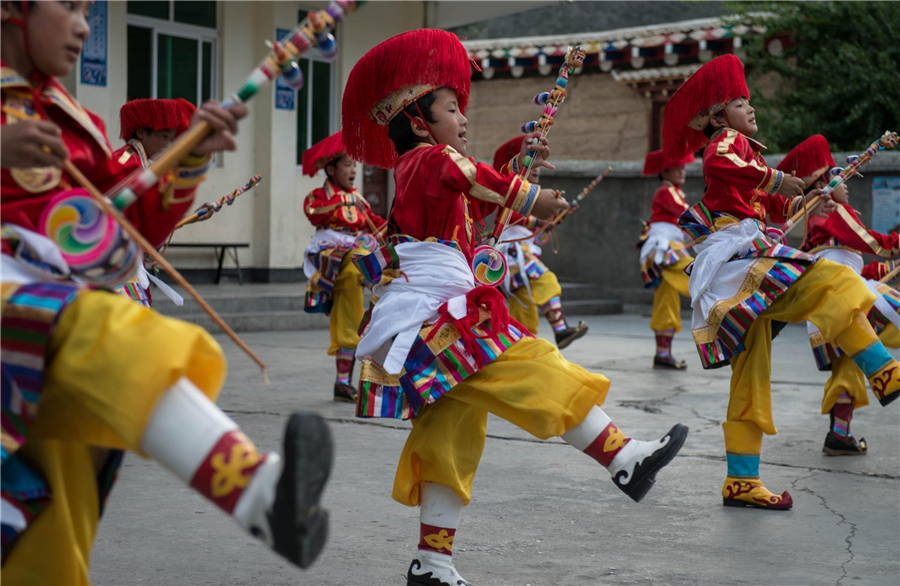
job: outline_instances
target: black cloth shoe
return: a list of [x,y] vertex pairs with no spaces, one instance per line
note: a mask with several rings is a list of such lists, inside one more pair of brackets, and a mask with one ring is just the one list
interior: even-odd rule
[[828,432],[822,450],[825,454],[830,456],[853,455],[867,455],[867,445],[866,440],[862,437],[858,442],[852,435],[845,439],[836,436],[833,432]]
[[[638,441],[633,439],[624,445],[620,453],[614,459],[609,468],[614,483],[626,494],[636,502],[640,501],[652,487],[655,482],[655,478],[660,469],[669,463],[680,450],[688,434],[689,428],[681,424],[676,424],[666,435],[657,442]],[[633,442],[635,447],[628,448]]]
[[343,383],[335,383],[334,388],[334,395],[333,400],[339,402],[356,403],[358,394],[357,389],[351,385]]
[[685,370],[687,366],[685,361],[677,361],[670,355],[667,357],[662,357],[654,355],[653,369],[662,369]]
[[[321,553],[328,535],[328,512],[318,506],[332,467],[333,459],[333,440],[326,421],[314,413],[294,413],[286,426],[283,448],[284,465],[276,489],[275,503],[266,514],[269,524],[269,536],[274,550],[301,568],[308,568]],[[258,535],[263,532],[255,526],[251,531]]]
[[588,326],[583,321],[579,321],[575,328],[568,327],[564,330],[556,334],[555,337],[558,349],[564,349],[574,341],[584,336],[588,330]]

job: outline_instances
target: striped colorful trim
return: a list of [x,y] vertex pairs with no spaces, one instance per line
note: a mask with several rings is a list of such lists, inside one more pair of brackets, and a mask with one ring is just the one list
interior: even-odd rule
[[142,305],[149,308],[151,307],[151,299],[147,291],[143,289],[137,281],[131,281],[116,289],[116,293],[136,301]]
[[305,296],[304,312],[309,313],[322,313],[326,315],[330,315],[333,305],[333,300],[332,296],[322,291],[315,292],[307,290]]
[[[548,272],[549,270],[538,257],[528,252],[523,252],[525,259],[524,270],[529,280],[536,280]],[[508,265],[511,273],[510,290],[515,290],[525,285],[524,280],[517,263],[517,247],[511,246],[508,253],[509,257]]]
[[[830,371],[832,367],[832,362],[844,353],[840,348],[828,343],[820,336],[810,336],[810,342],[817,368],[821,371]],[[868,312],[867,317],[876,334],[880,335],[891,322],[877,307],[873,306]],[[900,292],[886,285],[882,285],[877,288],[879,292],[896,313],[900,314]]]
[[641,266],[641,277],[644,288],[655,288],[659,285],[664,267],[672,265],[684,258],[691,258],[687,249],[678,243],[673,242],[670,249],[665,253],[662,263],[656,263],[654,259],[654,255],[650,255]]
[[400,244],[412,242],[434,242],[458,249],[460,248],[456,242],[429,237],[424,240],[420,240],[406,235],[393,235],[388,237],[387,245],[367,255],[353,254],[352,261],[368,284],[375,285],[381,282],[383,275],[393,279],[399,276],[399,258],[394,247]]
[[385,246],[367,255],[359,254],[352,255],[352,261],[362,275],[366,283],[370,285],[375,285],[381,282],[383,272],[392,269],[396,270],[399,266],[399,258],[396,253],[394,243],[390,243]]
[[3,312],[0,318],[0,348],[2,352],[2,443],[4,455],[14,453],[25,440],[29,424],[36,413],[41,390],[46,351],[52,331],[60,313],[86,288],[82,285],[69,283],[65,284],[34,284],[17,287],[3,286]]
[[[731,260],[754,258],[770,258],[779,260],[769,270],[754,293],[728,310],[716,332],[716,338],[711,342],[696,342],[704,369],[718,368],[728,364],[730,358],[745,350],[743,338],[755,319],[795,282],[813,264],[819,260],[816,256],[775,242],[763,235],[752,242],[749,249],[737,254]],[[738,223],[737,219],[723,213],[710,211],[701,201],[687,210],[679,217],[678,225],[694,244],[701,242],[717,230],[716,225],[719,219],[727,225]],[[773,321],[773,339],[786,324]],[[759,230],[765,235],[766,227],[762,222],[756,221]],[[693,265],[689,265],[684,271],[690,275]]]
[[810,342],[815,362],[818,370],[823,371],[831,371],[833,361],[844,353],[841,349],[829,343],[825,342],[821,335],[810,336]]
[[715,220],[720,214],[714,214],[707,209],[705,205],[701,201],[688,209],[678,218],[678,225],[694,244],[703,240],[710,234],[715,231],[714,224]]
[[[706,343],[696,343],[704,369],[718,368],[729,364],[729,359],[745,350],[743,338],[755,319],[794,283],[812,265],[804,261],[780,260],[768,271],[757,290],[745,300],[735,305],[726,313],[716,333],[716,340]],[[786,324],[782,322],[773,322],[772,334],[773,340]]]
[[0,490],[0,498],[3,502],[4,510],[3,516],[0,520],[0,554],[4,562],[19,535],[24,532],[37,515],[50,503],[52,496],[49,488],[43,478],[17,454],[12,456],[3,463],[3,486]]
[[352,248],[331,246],[319,248],[319,251],[307,254],[307,257],[316,269],[316,273],[308,280],[307,285],[304,311],[308,313],[322,313],[329,314],[333,303],[332,297],[335,283],[344,257]]
[[4,502],[21,513],[21,518],[15,521],[4,516],[1,532],[2,536],[2,555],[6,555],[17,536],[26,529],[28,524],[49,502],[50,492],[42,478],[16,454],[26,440],[30,425],[37,414],[43,379],[47,351],[53,330],[59,316],[80,293],[88,288],[83,285],[68,283],[60,284],[2,285],[2,315],[0,319],[0,370],[2,374],[2,409],[2,454],[3,472],[0,488]]
[[[451,328],[449,334],[454,341],[436,353],[432,348],[434,341],[428,343],[424,342],[433,327],[426,324],[421,330],[408,355],[402,373],[396,377],[391,377],[375,362],[367,359],[363,361],[356,416],[364,418],[379,417],[407,420],[417,417],[422,407],[437,400],[458,384],[479,370],[474,356],[462,343],[452,324],[445,324],[442,328]],[[478,338],[474,349],[484,360],[485,364],[489,363],[523,337],[531,336],[511,323],[506,332],[495,332],[491,330],[489,316],[485,313],[483,322],[471,330]],[[434,340],[445,339],[446,335],[442,333],[435,336]]]

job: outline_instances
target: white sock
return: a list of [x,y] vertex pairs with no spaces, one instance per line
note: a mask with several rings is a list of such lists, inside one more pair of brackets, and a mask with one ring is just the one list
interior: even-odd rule
[[464,501],[450,488],[435,483],[423,482],[420,485],[420,522],[431,526],[457,529]]
[[603,431],[611,421],[608,415],[599,407],[594,405],[583,422],[576,427],[564,433],[560,436],[565,442],[583,452],[592,444]]
[[240,430],[236,423],[216,406],[188,378],[181,378],[165,392],[156,407],[141,437],[141,449],[153,459],[235,518],[242,527],[248,530],[257,526],[263,539],[272,544],[265,512],[271,507],[282,466],[280,457],[274,453],[259,455],[255,446]]
[[190,484],[197,469],[224,433],[239,429],[237,424],[204,395],[189,379],[182,377],[167,390],[158,403],[141,437],[141,449],[154,460],[172,472],[185,483]]

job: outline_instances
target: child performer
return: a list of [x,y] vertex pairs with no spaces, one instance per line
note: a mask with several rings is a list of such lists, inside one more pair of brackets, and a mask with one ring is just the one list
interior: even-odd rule
[[[127,143],[113,153],[113,159],[124,165],[138,164],[145,169],[149,167],[151,159],[189,127],[192,115],[196,111],[196,107],[185,99],[138,99],[127,102],[120,110],[120,137]],[[146,270],[145,265],[150,259],[145,258],[134,278],[116,291],[148,307],[152,306],[152,298],[149,287],[151,281],[168,297],[181,306],[184,300],[165,283]],[[206,213],[197,221],[204,221],[210,218],[212,214]],[[204,204],[203,208],[212,208],[211,204]]]
[[[588,326],[581,321],[573,328],[568,326],[564,316],[561,301],[562,291],[556,276],[541,260],[541,250],[532,237],[519,242],[501,244],[499,248],[507,256],[508,272],[502,287],[508,300],[510,316],[527,328],[533,334],[537,334],[539,323],[538,308],[553,328],[558,349],[563,349],[588,332]],[[513,211],[508,226],[501,236],[501,241],[526,238],[544,223],[533,216],[525,217]],[[520,152],[524,136],[512,139],[497,149],[494,156],[494,169],[501,173],[512,158]],[[540,181],[540,167],[534,166],[527,178],[530,183],[537,185]]]
[[[808,321],[809,338],[819,370],[831,370],[832,374],[826,383],[821,412],[830,416],[830,427],[822,451],[829,455],[865,455],[867,451],[866,439],[856,440],[849,431],[854,410],[869,404],[863,373],[851,358],[824,340],[817,327]],[[900,254],[900,243],[897,232],[885,235],[867,229],[849,205],[849,191],[846,184],[841,184],[831,194],[837,205],[834,212],[826,218],[811,216],[803,250],[848,267],[860,275],[864,266],[862,253],[891,257]],[[842,170],[835,166],[826,137],[815,135],[803,141],[785,156],[778,169],[802,178],[807,189],[822,188]],[[869,289],[877,298],[868,315],[871,324],[887,346],[892,346],[900,321],[900,293],[887,285],[873,280],[866,280]]]
[[693,261],[684,244],[685,236],[677,224],[678,218],[688,207],[681,187],[686,179],[685,165],[695,162],[692,153],[678,160],[666,159],[662,150],[650,152],[646,157],[643,176],[657,175],[663,183],[654,195],[651,210],[651,218],[647,232],[643,235],[640,251],[641,277],[646,288],[656,288],[650,327],[654,331],[656,340],[656,352],[652,367],[682,370],[686,369],[686,363],[675,359],[670,351],[674,334],[681,331],[681,307],[680,296],[689,297],[688,276],[683,270]]
[[[55,242],[43,234],[41,215],[77,184],[62,167],[67,159],[103,192],[141,170],[139,163],[114,160],[102,120],[72,99],[56,78],[70,73],[88,36],[88,2],[19,2],[0,4],[2,79],[0,199],[3,207],[0,282],[2,372],[2,580],[6,584],[88,584],[91,548],[104,501],[119,463],[108,450],[130,449],[157,461],[293,563],[307,567],[321,551],[327,528],[327,515],[317,504],[330,469],[332,445],[325,421],[311,414],[294,414],[287,425],[283,458],[274,452],[262,453],[214,403],[226,373],[221,347],[203,329],[158,314],[119,295],[83,284],[84,274],[72,274]],[[214,131],[176,168],[168,189],[151,188],[123,212],[151,243],[159,245],[186,211],[215,151],[233,150],[237,121],[248,113],[243,104],[227,109],[208,102],[194,116],[193,123],[208,122]]]
[[[724,505],[784,510],[793,506],[788,491],[779,496],[768,491],[758,477],[762,434],[777,434],[771,412],[771,340],[786,322],[812,321],[819,329],[825,341],[835,343],[860,366],[882,405],[894,401],[900,390],[900,369],[882,345],[865,316],[876,298],[849,268],[778,243],[767,234],[766,218],[779,225],[804,205],[803,180],[766,166],[759,150],[764,147],[750,138],[758,129],[739,58],[726,54],[705,64],[673,95],[666,108],[664,140],[666,154],[676,159],[707,144],[703,155],[703,170],[707,188],[701,202],[684,213],[678,222],[693,240],[696,259],[692,266],[689,286],[694,310],[693,334],[705,369],[732,364],[730,399],[724,428],[728,473],[722,492]],[[827,197],[826,212],[835,205]],[[809,197],[822,193],[814,189]]]
[[[558,436],[607,467],[615,484],[634,500],[641,500],[652,485],[655,474],[676,455],[688,432],[679,423],[659,441],[643,442],[628,438],[601,409],[610,381],[566,361],[553,345],[533,337],[509,317],[502,294],[490,287],[475,287],[470,263],[486,216],[500,206],[545,219],[567,208],[565,201],[513,174],[499,175],[492,167],[466,159],[466,110],[471,82],[467,51],[452,33],[427,29],[403,33],[376,46],[357,63],[349,77],[342,108],[345,145],[352,156],[371,165],[394,168],[396,193],[388,230],[391,244],[359,260],[366,279],[379,282],[372,293],[377,297],[356,353],[362,362],[358,416],[412,419],[413,427],[400,457],[392,497],[406,506],[420,506],[420,541],[407,575],[408,585],[468,585],[456,571],[451,556],[461,511],[471,498],[472,483],[484,446],[487,415],[492,412],[540,438]],[[540,165],[550,150],[545,139],[533,147]],[[517,156],[524,161],[525,145]]]
[[337,374],[334,389],[334,400],[355,403],[358,394],[351,381],[355,359],[354,355],[359,341],[358,329],[364,313],[363,300],[363,277],[351,261],[351,252],[366,253],[355,244],[358,237],[371,232],[365,219],[365,213],[379,230],[386,222],[372,212],[367,201],[353,186],[356,176],[356,164],[347,154],[339,131],[315,145],[303,153],[303,173],[312,177],[321,169],[325,169],[326,179],[322,188],[315,189],[305,198],[304,211],[312,224],[317,228],[305,253],[304,270],[308,280],[305,307],[307,313],[324,313],[330,316],[331,344],[326,354],[336,357]]

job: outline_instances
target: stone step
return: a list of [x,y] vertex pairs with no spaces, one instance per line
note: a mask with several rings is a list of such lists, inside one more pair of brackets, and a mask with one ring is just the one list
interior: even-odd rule
[[566,316],[605,315],[619,314],[623,313],[623,302],[612,299],[593,299],[569,301],[564,298],[563,303],[563,309]]
[[[249,284],[241,286],[235,284],[211,285],[200,285],[195,288],[214,310],[221,315],[276,313],[282,314],[303,313],[305,298],[305,283],[293,284]],[[165,315],[189,321],[192,316],[205,315],[199,304],[183,290],[179,287],[174,288],[184,299],[183,306],[177,306],[163,295],[157,288],[152,287],[154,309]],[[370,293],[367,289],[364,293],[364,303],[367,308]]]
[[564,282],[560,284],[562,291],[562,299],[564,303],[570,300],[576,301],[607,298],[609,294],[604,294],[603,288],[599,284],[589,283],[570,283]]
[[[321,314],[308,314],[303,311],[305,291],[304,283],[294,284],[249,284],[241,286],[235,284],[211,285],[201,285],[196,288],[214,310],[237,332],[328,329],[328,317]],[[623,312],[622,303],[598,294],[598,286],[592,284],[562,283],[564,309],[567,315],[605,315]],[[165,315],[199,325],[214,333],[218,332],[219,328],[191,297],[179,289],[179,293],[185,298],[183,306],[177,306],[163,296],[161,292],[154,288],[154,309]],[[364,296],[364,303],[367,308],[370,293],[367,289]]]
[[[217,298],[203,296],[212,308],[219,314],[260,313],[269,312],[281,313],[302,312],[304,305],[304,295],[296,296],[221,297]],[[201,306],[188,296],[184,295],[184,306],[177,306],[160,293],[154,292],[154,309],[168,316],[184,319],[188,316],[202,313]]]
[[[225,313],[219,315],[237,333],[261,331],[283,331],[329,329],[328,317],[321,314],[309,314],[301,311],[276,311]],[[206,313],[193,313],[193,314],[178,315],[178,319],[201,326],[212,334],[221,333],[220,329]]]

